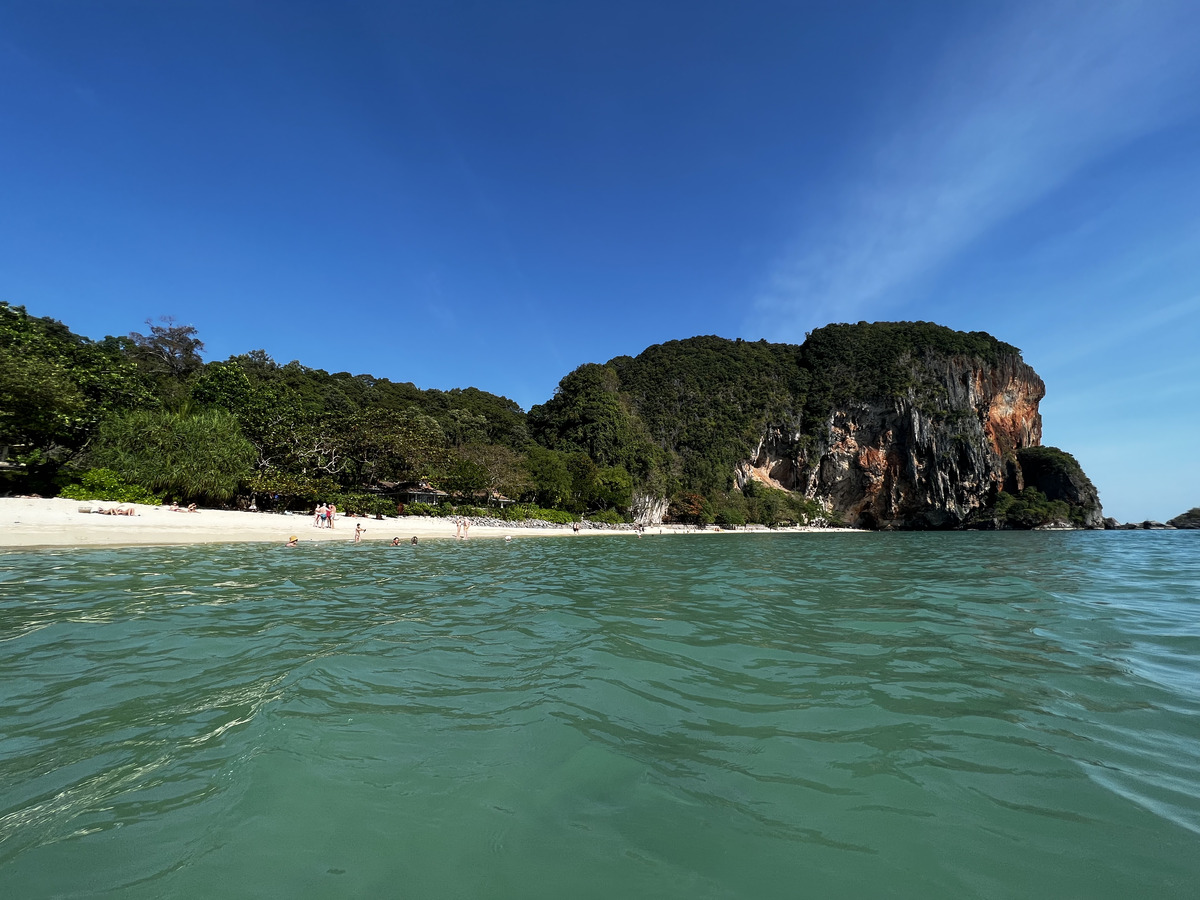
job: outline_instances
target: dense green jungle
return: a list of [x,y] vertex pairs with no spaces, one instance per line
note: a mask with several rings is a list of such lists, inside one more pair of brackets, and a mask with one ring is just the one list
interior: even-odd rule
[[[166,319],[146,321],[147,331],[96,341],[76,334],[57,320],[32,316],[23,307],[0,302],[0,492],[139,502],[179,501],[230,507],[301,508],[323,499],[360,514],[488,514],[567,521],[582,516],[598,521],[625,522],[647,498],[665,503],[668,520],[704,525],[838,523],[836,515],[810,498],[754,481],[738,486],[733,473],[772,425],[785,424],[799,435],[799,446],[815,441],[833,406],[854,398],[884,398],[922,390],[913,359],[953,355],[991,362],[1020,351],[982,332],[962,333],[924,322],[832,325],[812,331],[801,346],[697,336],[650,347],[639,355],[581,366],[563,378],[552,399],[525,412],[512,400],[472,387],[441,391],[350,372],[332,373],[294,361],[281,365],[262,350],[207,363],[197,329]],[[1012,527],[1032,527],[1064,512],[1032,488],[994,497],[995,512]],[[1040,448],[1044,465],[1077,472],[1075,459],[1052,448]],[[414,485],[430,491],[432,502],[411,502]]]

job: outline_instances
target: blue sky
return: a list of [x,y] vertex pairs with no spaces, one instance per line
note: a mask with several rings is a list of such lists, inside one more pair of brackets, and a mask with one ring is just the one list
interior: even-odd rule
[[1075,453],[1100,489],[1106,512],[1124,520],[1165,519],[1200,503],[1200,33],[1200,2],[1174,2],[521,3],[206,2],[0,2],[0,297],[94,337],[128,333],[161,314],[198,327],[210,360],[262,347],[276,359],[442,388],[475,385],[529,405],[544,401],[571,368],[697,333],[792,342],[826,322],[919,319],[992,334],[1018,346],[1047,383],[1044,441]]

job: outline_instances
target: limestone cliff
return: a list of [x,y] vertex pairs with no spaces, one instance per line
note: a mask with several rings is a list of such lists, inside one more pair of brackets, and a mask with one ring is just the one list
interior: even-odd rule
[[943,528],[995,526],[990,513],[1001,490],[1016,494],[1028,486],[1037,486],[1050,498],[1087,506],[1086,527],[1102,527],[1099,501],[1090,482],[1049,473],[1046,466],[1022,465],[1022,451],[1040,446],[1042,427],[1038,407],[1046,388],[1034,371],[1013,352],[988,363],[968,356],[929,356],[910,360],[911,386],[898,397],[845,400],[834,404],[818,427],[770,427],[753,454],[736,469],[739,488],[752,479],[799,492],[825,506],[845,523],[868,528]]
[[[529,410],[529,434],[543,446],[565,454],[584,453],[607,471],[632,479],[637,498],[628,506],[640,522],[666,514],[681,521],[778,524],[819,518],[821,508],[847,524],[876,528],[1035,527],[1066,521],[1068,527],[1102,525],[1096,491],[1070,454],[1041,446],[1043,382],[1014,347],[983,332],[960,332],[929,322],[831,324],[810,332],[801,346],[703,336],[651,346],[635,357],[616,357],[603,365],[585,364],[563,379],[552,400]],[[753,481],[795,493],[790,496],[746,487]]]

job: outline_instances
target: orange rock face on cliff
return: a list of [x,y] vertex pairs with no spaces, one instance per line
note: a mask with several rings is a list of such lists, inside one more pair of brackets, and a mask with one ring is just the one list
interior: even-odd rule
[[1042,426],[1039,405],[1045,394],[1044,382],[1027,366],[1022,366],[1029,371],[1019,373],[1011,372],[999,389],[980,371],[976,373],[976,391],[979,396],[990,396],[987,402],[987,412],[984,422],[984,429],[994,453],[1002,457],[1016,450],[1041,444]]

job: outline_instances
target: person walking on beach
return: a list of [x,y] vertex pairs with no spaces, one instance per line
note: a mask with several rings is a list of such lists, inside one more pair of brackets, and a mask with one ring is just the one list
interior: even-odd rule
[[334,528],[336,513],[336,505],[331,503],[330,503],[327,508],[328,527],[332,529]]
[[323,508],[322,504],[318,503],[314,510],[314,518],[313,527],[320,528],[323,517]]

